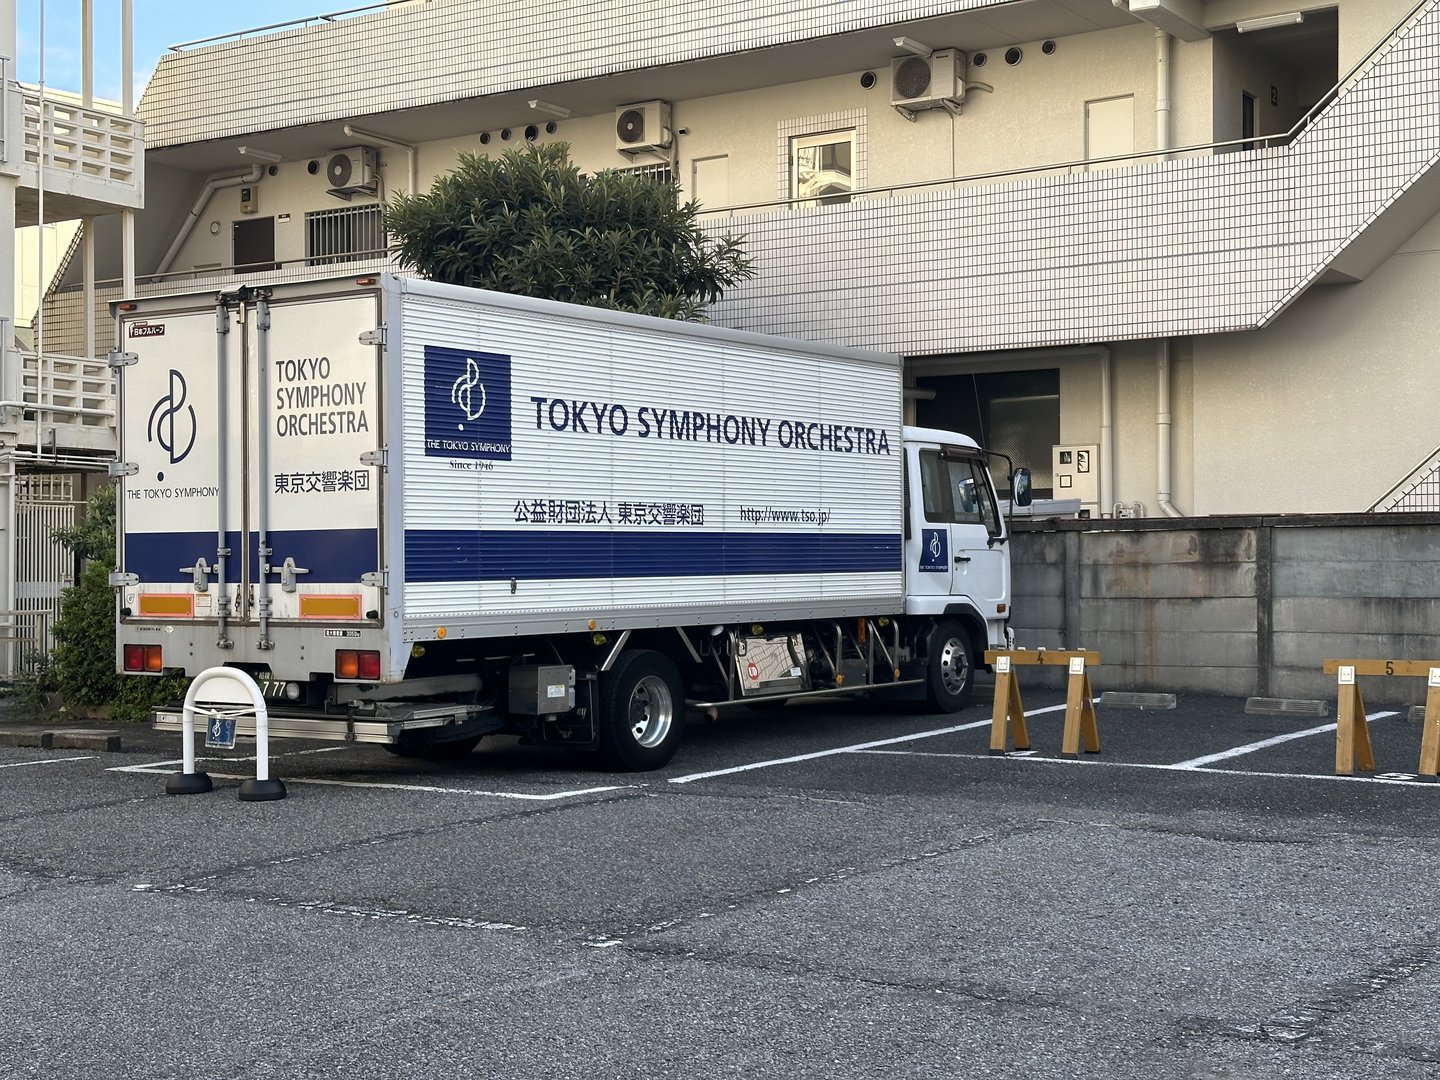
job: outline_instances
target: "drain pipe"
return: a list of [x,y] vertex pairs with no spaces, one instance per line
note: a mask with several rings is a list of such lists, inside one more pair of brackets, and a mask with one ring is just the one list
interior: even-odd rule
[[404,149],[407,153],[409,195],[415,195],[417,183],[417,151],[415,145],[401,142],[346,124],[343,129],[347,137],[363,139],[389,147]]
[[1171,344],[1169,338],[1161,338],[1158,343],[1157,366],[1157,503],[1162,512],[1173,519],[1185,516],[1171,503],[1172,468],[1171,432],[1172,428],[1171,401]]
[[[1156,71],[1156,124],[1157,150],[1168,151],[1172,144],[1171,119],[1171,62],[1172,42],[1171,35],[1165,31],[1157,28],[1154,34]],[[1170,155],[1166,153],[1161,155],[1161,161],[1169,161]]]
[[1097,346],[1100,371],[1101,395],[1100,457],[1099,490],[1098,494],[1099,508],[1102,517],[1114,515],[1114,458],[1112,368],[1112,352],[1108,346]]
[[152,276],[160,277],[166,274],[216,190],[257,182],[263,174],[263,165],[252,165],[245,173],[214,176],[209,178],[191,208],[187,217]]

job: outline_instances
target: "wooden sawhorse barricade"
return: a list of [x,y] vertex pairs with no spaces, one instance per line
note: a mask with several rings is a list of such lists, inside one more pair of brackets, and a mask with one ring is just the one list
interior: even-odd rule
[[1062,740],[1062,756],[1077,758],[1082,737],[1086,753],[1098,753],[1100,749],[1089,667],[1100,663],[1099,652],[1080,650],[987,650],[984,661],[992,666],[996,677],[990,746],[990,754],[1005,754],[1007,744],[1007,727],[1013,724],[1015,750],[1029,750],[1030,744],[1020,692],[1013,668],[1019,666],[1047,666],[1068,665],[1067,699]]
[[1323,672],[1337,676],[1338,687],[1336,761],[1336,775],[1351,775],[1357,764],[1362,771],[1374,771],[1375,765],[1369,735],[1365,709],[1356,676],[1418,676],[1428,678],[1428,688],[1424,712],[1419,775],[1440,776],[1440,661],[1326,659],[1323,663]]

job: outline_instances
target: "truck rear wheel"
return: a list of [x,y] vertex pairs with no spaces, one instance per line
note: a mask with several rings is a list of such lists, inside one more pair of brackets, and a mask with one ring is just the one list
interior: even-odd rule
[[610,766],[627,771],[643,771],[663,767],[673,757],[683,733],[685,710],[684,688],[675,665],[664,655],[654,651],[639,650],[622,654],[612,670],[602,675],[599,726],[599,751]]
[[975,676],[975,662],[970,637],[964,625],[956,620],[943,620],[935,626],[930,637],[926,675],[926,699],[932,710],[942,713],[956,713],[967,704],[971,695]]

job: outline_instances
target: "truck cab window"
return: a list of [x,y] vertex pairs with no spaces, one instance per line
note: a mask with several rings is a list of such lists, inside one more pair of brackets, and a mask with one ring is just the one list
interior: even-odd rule
[[1000,535],[1001,529],[997,506],[983,462],[979,458],[943,457],[938,451],[926,450],[920,453],[922,488],[927,522],[984,525],[991,536]]

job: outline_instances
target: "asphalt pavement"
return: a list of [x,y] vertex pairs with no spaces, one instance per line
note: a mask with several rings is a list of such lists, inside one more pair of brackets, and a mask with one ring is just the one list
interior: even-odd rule
[[0,1074],[9,1077],[928,1077],[1393,1080],[1440,1076],[1440,935],[1434,881],[1440,842],[1440,783],[1416,775],[1421,725],[1401,709],[1371,713],[1377,772],[1336,777],[1334,717],[1246,714],[1242,699],[1181,697],[1175,709],[1098,709],[1100,753],[1061,758],[1062,695],[1026,692],[1030,753],[989,754],[990,701],[945,718],[835,702],[693,722],[676,761],[656,774],[613,774],[558,751],[492,739],[460,764],[414,762],[373,747],[276,741],[270,769],[288,788],[280,802],[239,802],[239,784],[254,773],[253,743],[200,754],[214,791],[167,797],[164,782],[179,769],[179,738],[140,728],[50,724],[52,736],[85,727],[120,743],[30,745],[0,720]]

